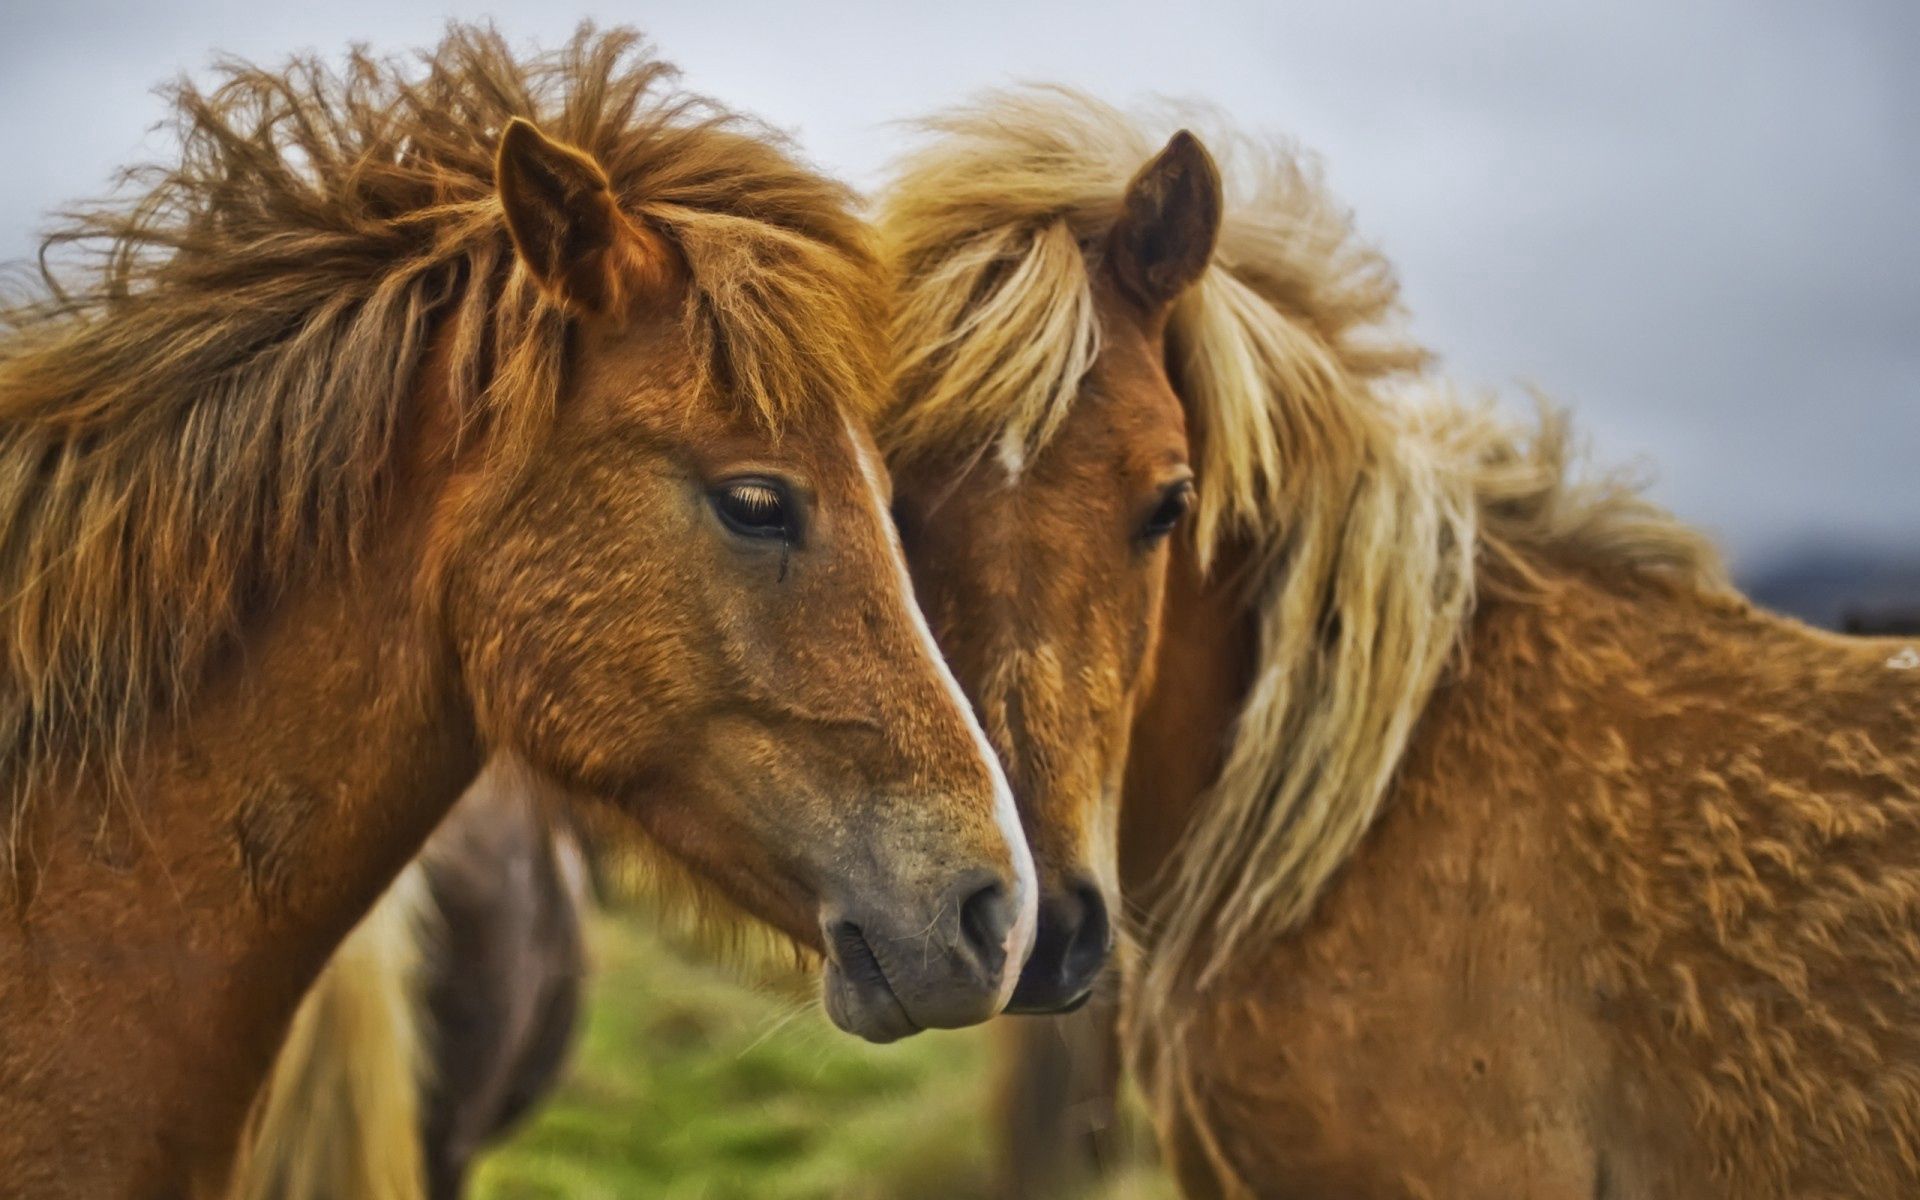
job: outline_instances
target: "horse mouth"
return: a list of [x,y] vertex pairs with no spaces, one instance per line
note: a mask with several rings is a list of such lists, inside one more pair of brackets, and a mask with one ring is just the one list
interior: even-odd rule
[[1090,984],[1066,1001],[1036,1000],[1022,997],[1018,989],[1004,1011],[1010,1015],[1064,1015],[1076,1012],[1087,1005],[1093,997],[1096,988]]
[[829,1016],[839,1028],[876,1043],[892,1042],[921,1031],[921,1027],[909,1015],[891,985],[877,955],[858,926],[844,921],[833,924],[828,939],[824,1000]]

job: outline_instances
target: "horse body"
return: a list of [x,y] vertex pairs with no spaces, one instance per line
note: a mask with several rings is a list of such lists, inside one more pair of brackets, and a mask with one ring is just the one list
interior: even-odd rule
[[421,860],[413,861],[335,951],[296,1012],[259,1099],[234,1170],[229,1195],[236,1200],[323,1200],[340,1195],[376,1200],[418,1200],[426,1174],[419,1131],[422,1080],[430,1070],[431,1040],[422,1036],[422,986],[431,968],[439,925]]

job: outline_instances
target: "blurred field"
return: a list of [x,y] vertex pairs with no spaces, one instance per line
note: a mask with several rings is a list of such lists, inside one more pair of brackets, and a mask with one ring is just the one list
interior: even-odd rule
[[[986,1114],[990,1084],[987,1036],[982,1030],[923,1034],[890,1047],[872,1047],[832,1028],[812,999],[812,981],[778,971],[751,982],[740,969],[715,964],[634,917],[597,918],[592,931],[595,970],[588,1017],[563,1087],[512,1140],[482,1163],[473,1193],[480,1200],[913,1200],[962,1200],[991,1194]],[[1171,1200],[1173,1194],[1142,1154],[1094,1195],[1100,1200]]]

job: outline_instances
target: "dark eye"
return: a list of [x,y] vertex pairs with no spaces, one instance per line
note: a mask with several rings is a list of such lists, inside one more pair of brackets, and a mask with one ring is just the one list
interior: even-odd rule
[[712,493],[712,502],[722,521],[736,534],[747,537],[794,540],[796,532],[789,500],[784,488],[776,482],[763,479],[742,479],[726,482]]
[[1190,481],[1183,480],[1166,488],[1155,508],[1140,531],[1139,536],[1143,543],[1150,545],[1157,543],[1169,535],[1186,515],[1191,506],[1193,489]]

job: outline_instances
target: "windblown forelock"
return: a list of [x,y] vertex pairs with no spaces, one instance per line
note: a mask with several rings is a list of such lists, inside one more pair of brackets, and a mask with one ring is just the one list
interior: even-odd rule
[[171,91],[179,161],[129,172],[125,198],[71,213],[46,240],[40,288],[0,314],[0,748],[0,810],[14,819],[50,769],[112,766],[149,718],[187,696],[214,648],[306,571],[347,567],[360,558],[386,483],[403,412],[434,333],[446,342],[449,415],[457,429],[485,428],[497,470],[508,471],[542,435],[563,381],[568,322],[515,261],[493,185],[497,135],[517,115],[595,156],[630,215],[656,223],[691,267],[690,329],[712,386],[776,428],[805,408],[869,415],[881,395],[882,274],[850,192],[800,164],[768,130],[673,86],[673,73],[631,32],[582,30],[559,52],[518,55],[490,28],[454,25],[439,47],[408,62],[354,52],[337,68],[303,57],[276,71],[225,60],[210,90],[182,82]]

